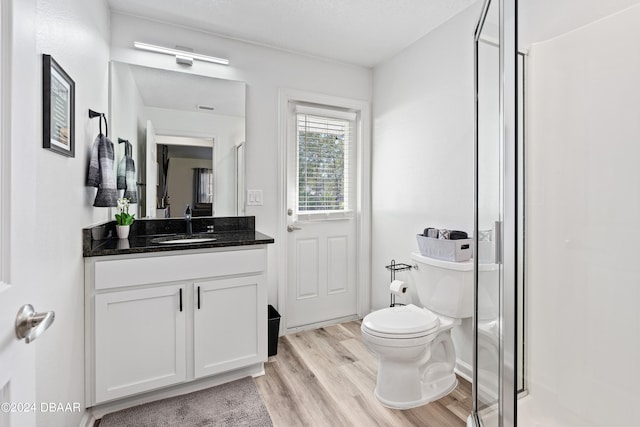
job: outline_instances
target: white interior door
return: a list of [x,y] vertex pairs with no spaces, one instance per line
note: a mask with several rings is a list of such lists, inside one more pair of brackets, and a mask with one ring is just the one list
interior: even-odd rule
[[27,345],[17,338],[15,330],[16,315],[28,296],[28,290],[23,283],[11,283],[8,270],[12,246],[9,237],[10,192],[17,186],[16,180],[9,180],[9,167],[10,162],[8,146],[12,137],[10,127],[10,109],[6,107],[11,105],[8,88],[10,84],[5,65],[11,63],[11,53],[7,46],[11,44],[6,42],[10,29],[6,24],[11,18],[8,7],[8,2],[3,1],[0,10],[0,80],[0,144],[0,427],[19,426],[35,426],[35,411],[39,409],[35,401],[35,348],[33,344]]
[[146,126],[146,198],[145,202],[146,208],[146,216],[150,218],[156,217],[157,197],[157,178],[158,174],[156,138],[155,130],[152,122],[148,120]]
[[356,316],[357,312],[357,225],[355,212],[356,206],[356,155],[355,114],[331,109],[306,107],[290,103],[287,145],[287,198],[288,202],[287,265],[286,329],[302,328],[306,326]]
[[35,352],[33,344],[27,345],[16,337],[15,328],[16,315],[24,300],[23,292],[18,286],[0,283],[0,427],[21,426],[35,425],[35,412],[40,409],[35,400]]
[[356,315],[357,310],[356,277],[355,232],[354,219],[342,221],[298,222],[299,229],[289,233],[288,250],[288,282],[286,328],[291,329]]

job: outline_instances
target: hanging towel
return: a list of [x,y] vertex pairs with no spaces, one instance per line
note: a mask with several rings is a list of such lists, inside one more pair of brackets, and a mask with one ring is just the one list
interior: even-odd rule
[[125,190],[123,197],[128,199],[131,204],[137,203],[137,186],[135,168],[135,164],[132,155],[132,145],[128,140],[119,139],[119,143],[125,143],[125,153],[118,164],[117,175],[117,190]]
[[126,152],[127,149],[125,145],[125,153],[121,159],[118,163],[116,180],[117,184],[117,190],[126,190],[126,157],[127,159]]
[[125,159],[125,190],[124,197],[128,199],[131,204],[138,203],[137,191],[137,187],[135,165],[134,161],[132,157],[132,145],[126,140]]
[[93,144],[90,161],[87,180],[87,185],[98,188],[93,207],[116,207],[118,198],[114,173],[114,147],[112,142],[104,134],[100,133]]

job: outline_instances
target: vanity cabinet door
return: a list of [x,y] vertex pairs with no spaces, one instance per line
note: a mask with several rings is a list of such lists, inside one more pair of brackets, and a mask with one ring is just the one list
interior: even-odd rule
[[185,285],[169,285],[160,287],[126,291],[119,291],[95,295],[95,369],[96,403],[99,403],[181,382],[186,381],[186,359],[185,344],[186,326]]
[[253,275],[251,276],[194,282],[194,376],[198,378],[243,367],[255,363],[267,361],[267,299],[263,275]]

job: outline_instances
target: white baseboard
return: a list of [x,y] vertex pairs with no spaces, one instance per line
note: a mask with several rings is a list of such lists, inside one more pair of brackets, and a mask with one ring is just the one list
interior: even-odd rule
[[473,371],[471,365],[458,359],[456,361],[456,366],[454,370],[457,374],[463,378],[471,383],[472,383]]
[[92,427],[95,423],[96,419],[91,410],[90,409],[86,409],[84,414],[80,422],[79,427]]
[[288,334],[300,332],[308,330],[318,329],[324,327],[342,323],[359,319],[361,318],[357,315],[353,315],[344,317],[311,324],[288,328],[284,328],[284,335]]

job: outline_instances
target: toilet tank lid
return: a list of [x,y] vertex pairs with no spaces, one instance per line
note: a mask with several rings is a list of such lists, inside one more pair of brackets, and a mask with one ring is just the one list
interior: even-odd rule
[[[411,257],[414,261],[442,268],[460,271],[469,271],[473,270],[473,258],[467,261],[456,262],[436,259],[425,256],[417,252],[412,252]],[[481,263],[479,266],[479,271],[493,271],[498,269],[500,265],[493,263]]]
[[437,259],[422,255],[416,252],[411,253],[411,258],[416,262],[429,265],[451,270],[464,271],[469,271],[473,270],[473,260],[457,262],[442,260]]
[[439,317],[431,311],[410,304],[405,306],[398,306],[375,311],[366,316],[363,321],[363,326],[370,330],[381,333],[399,335],[412,334],[430,331],[439,327]]

